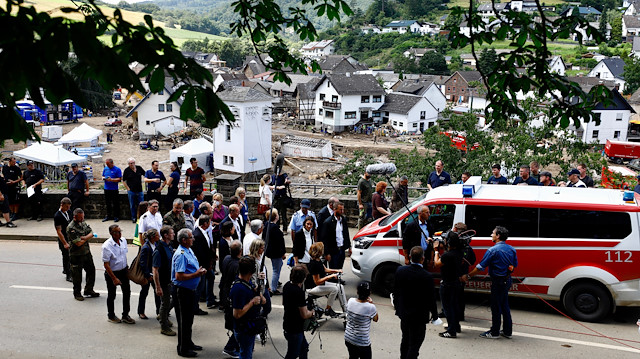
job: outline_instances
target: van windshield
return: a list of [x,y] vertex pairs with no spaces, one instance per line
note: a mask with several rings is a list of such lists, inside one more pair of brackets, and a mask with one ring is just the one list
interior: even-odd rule
[[[407,214],[407,209],[403,207],[402,209],[384,218],[379,222],[379,226],[385,226],[394,222],[398,219],[401,218]],[[409,204],[408,203],[408,208],[410,209],[422,202],[426,198],[427,194],[428,193],[425,193]]]

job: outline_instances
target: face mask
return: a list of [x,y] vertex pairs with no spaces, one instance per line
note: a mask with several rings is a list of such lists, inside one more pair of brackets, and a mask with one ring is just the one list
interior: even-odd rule
[[218,201],[213,201],[213,203],[214,207],[218,207],[220,204],[220,202]]

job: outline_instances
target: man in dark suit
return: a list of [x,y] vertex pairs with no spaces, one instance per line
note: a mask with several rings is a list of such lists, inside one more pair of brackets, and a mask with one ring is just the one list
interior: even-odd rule
[[346,250],[350,251],[350,240],[347,222],[344,213],[344,204],[338,201],[333,204],[334,212],[332,216],[326,219],[323,225],[323,236],[322,240],[325,246],[325,256],[329,264],[329,268],[334,269],[342,269],[345,260]]
[[[229,207],[229,213],[220,223],[220,227],[224,222],[230,221],[234,224],[235,232],[232,236],[233,239],[242,241],[245,235],[245,225],[242,217],[240,214],[240,207],[236,204],[231,204]],[[220,257],[220,261],[224,260]]]
[[210,217],[205,215],[201,215],[198,222],[198,226],[194,229],[193,234],[194,240],[192,249],[201,266],[207,271],[200,281],[196,291],[195,311],[195,315],[204,315],[209,313],[199,308],[199,301],[201,297],[206,297],[208,306],[214,301],[213,292],[213,284],[215,277],[213,267],[213,263],[216,247],[216,245],[211,238],[210,239],[206,229],[210,226]]
[[420,246],[414,246],[410,252],[411,264],[399,267],[396,272],[393,301],[396,315],[401,319],[402,338],[400,347],[401,359],[416,359],[419,355],[419,350],[425,338],[426,324],[430,318],[437,319],[437,309],[435,300],[433,278],[423,267],[424,259],[424,252]]
[[427,205],[423,205],[418,207],[416,211],[417,219],[412,221],[408,224],[403,232],[402,239],[402,245],[405,258],[405,263],[407,266],[410,262],[410,252],[411,248],[418,246],[422,247],[425,252],[425,257],[430,260],[432,255],[433,249],[432,244],[429,240],[433,234],[433,229],[428,222],[430,215],[430,211]]
[[317,234],[318,238],[322,238],[322,232],[326,219],[333,215],[333,204],[339,200],[335,197],[330,197],[327,206],[323,207],[318,213],[316,217],[317,217],[318,228],[317,229]]

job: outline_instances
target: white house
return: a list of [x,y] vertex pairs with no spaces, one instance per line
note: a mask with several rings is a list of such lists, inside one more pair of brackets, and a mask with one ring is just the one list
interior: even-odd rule
[[[573,128],[576,132],[577,136],[585,142],[596,142],[600,144],[605,144],[607,139],[623,141],[627,141],[627,136],[630,117],[635,111],[622,95],[617,91],[613,90],[613,104],[607,107],[599,103],[592,112],[592,120],[588,122],[582,121],[580,128],[577,129]],[[599,118],[599,124],[596,122]]]
[[558,55],[548,59],[549,67],[550,72],[559,74],[561,76],[565,76],[566,66],[561,56]]
[[125,117],[132,117],[137,125],[141,139],[157,136],[166,136],[178,131],[185,127],[185,122],[180,119],[180,111],[181,101],[171,102],[167,102],[169,98],[174,91],[165,83],[165,88],[160,92],[156,94],[148,92],[142,99]]
[[366,25],[361,28],[361,32],[364,34],[378,34],[382,33],[382,29],[376,25]]
[[502,3],[496,3],[493,6],[492,3],[485,3],[478,5],[477,10],[478,14],[481,16],[483,21],[488,24],[494,20],[502,18],[502,13],[503,13],[511,9],[511,6],[509,2]]
[[420,22],[420,27],[419,32],[423,35],[436,35],[440,33],[441,27],[437,24],[426,22]]
[[640,20],[637,15],[624,15],[622,21],[622,38],[633,37],[640,35]]
[[588,77],[594,77],[599,78],[605,80],[611,80],[616,82],[619,87],[618,91],[624,91],[625,81],[623,76],[624,74],[625,61],[619,58],[609,58],[601,61],[589,72]]
[[335,51],[334,40],[322,40],[320,41],[315,41],[305,44],[301,49],[301,55],[306,57],[315,58],[327,55],[332,55]]
[[270,96],[248,87],[234,87],[218,93],[219,98],[229,107],[236,120],[233,124],[221,123],[213,130],[214,144],[214,162],[216,170],[241,174],[245,174],[264,170],[271,167],[271,149],[272,103],[274,99]]
[[315,88],[316,96],[316,116],[315,127],[321,129],[325,129],[329,132],[341,132],[361,121],[381,120],[380,108],[384,102],[385,92],[374,76],[369,74],[353,75],[348,73],[343,75],[328,75],[322,78]]
[[394,20],[385,26],[382,32],[384,33],[395,32],[402,34],[409,32],[414,33],[420,33],[421,25],[418,21],[414,20]]
[[425,98],[421,96],[396,93],[391,93],[386,96],[385,103],[379,110],[384,113],[384,119],[396,130],[400,132],[415,133],[422,133],[426,129],[435,125],[437,120],[439,111]]
[[416,95],[424,97],[431,105],[433,107],[439,112],[443,111],[447,107],[446,98],[436,83],[431,80],[418,79],[414,80],[404,80],[399,84],[395,86],[393,92],[395,93]]
[[[594,40],[593,34],[587,34],[587,30],[579,25],[575,26],[574,31],[571,35],[571,39],[574,41],[590,42]],[[610,24],[607,24],[605,33],[602,34],[608,41],[611,37],[611,30],[612,28]],[[589,22],[589,25],[597,29],[599,28],[599,22]],[[577,35],[580,34],[581,38]]]
[[415,48],[411,47],[403,53],[404,56],[408,58],[416,59],[416,61],[419,61],[426,53],[430,52],[434,52],[437,51],[433,48]]

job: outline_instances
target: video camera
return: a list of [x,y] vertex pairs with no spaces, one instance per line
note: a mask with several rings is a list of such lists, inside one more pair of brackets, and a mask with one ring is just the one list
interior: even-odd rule
[[312,298],[308,298],[306,301],[308,310],[314,310],[314,315],[304,321],[304,331],[310,331],[312,335],[320,327],[320,323],[319,319],[323,317],[325,310],[314,303],[316,301]]
[[[474,230],[468,230],[461,233],[457,233],[462,247],[465,247],[470,245],[472,238],[476,235],[476,231]],[[451,233],[456,233],[451,230],[441,233],[440,238],[441,236],[441,242],[446,246],[448,246]]]

